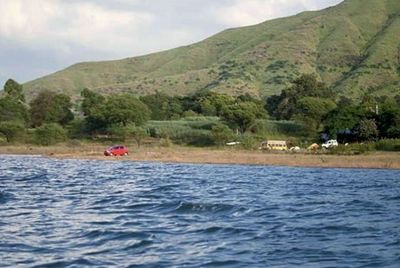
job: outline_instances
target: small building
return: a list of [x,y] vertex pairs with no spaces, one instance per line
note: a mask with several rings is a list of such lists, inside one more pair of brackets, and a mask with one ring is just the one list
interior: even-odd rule
[[286,141],[274,140],[268,140],[270,141],[266,141],[261,144],[261,149],[264,150],[269,150],[284,151],[288,150],[287,144]]

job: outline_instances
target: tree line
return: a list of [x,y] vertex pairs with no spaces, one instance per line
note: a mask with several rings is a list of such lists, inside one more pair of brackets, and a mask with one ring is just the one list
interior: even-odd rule
[[169,96],[161,92],[139,97],[132,94],[117,94],[105,95],[86,89],[82,90],[80,101],[73,103],[70,97],[64,94],[45,90],[40,92],[27,104],[22,85],[11,79],[6,82],[0,102],[0,133],[8,142],[21,141],[28,137],[35,143],[46,145],[55,143],[70,138],[92,137],[98,135],[108,135],[120,137],[133,137],[138,143],[149,134],[149,130],[144,127],[148,120],[163,121],[198,116],[212,116],[220,118],[220,123],[212,128],[215,143],[221,144],[225,141],[234,138],[233,133],[243,134],[252,130],[258,119],[292,120],[302,125],[307,136],[318,139],[318,137],[340,139],[345,142],[372,140],[400,137],[400,96],[375,98],[367,95],[357,102],[338,94],[317,79],[315,75],[305,74],[298,78],[288,87],[279,94],[260,100],[248,94],[236,97],[209,91],[202,91],[190,96]]
[[384,96],[374,97],[369,94],[362,96],[360,100],[355,101],[343,95],[340,96],[322,82],[318,82],[315,75],[306,74],[295,80],[291,86],[284,90],[278,95],[273,95],[266,100],[266,108],[270,116],[278,120],[294,120],[302,124],[305,129],[309,131],[310,135],[317,134],[323,134],[326,138],[339,139],[343,142],[358,142],[390,138],[400,138],[400,94],[393,97]]
[[[81,99],[78,105],[72,103],[71,98],[67,95],[46,90],[40,92],[30,102],[26,103],[22,85],[11,79],[6,82],[3,95],[0,99],[0,133],[6,138],[7,142],[22,141],[27,135],[33,137],[33,142],[44,145],[52,144],[59,141],[65,140],[67,136],[74,138],[80,138],[101,135],[109,135],[123,137],[132,136],[138,141],[150,133],[143,127],[148,120],[170,120],[199,115],[220,117],[224,121],[222,130],[226,131],[227,126],[241,133],[246,132],[256,119],[265,118],[266,114],[262,102],[248,95],[235,97],[211,92],[203,92],[187,97],[174,97],[158,92],[147,96],[137,97],[132,94],[119,94],[103,95],[85,88],[81,93]],[[219,125],[217,129],[222,129]]]

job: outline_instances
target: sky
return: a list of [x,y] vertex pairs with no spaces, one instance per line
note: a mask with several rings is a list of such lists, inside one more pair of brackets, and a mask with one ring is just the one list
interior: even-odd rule
[[306,10],[317,10],[340,3],[343,0],[0,0],[0,89],[8,77],[23,83],[65,68],[75,63],[85,61],[113,60],[147,54],[197,42],[228,28],[251,25],[275,18],[293,15]]

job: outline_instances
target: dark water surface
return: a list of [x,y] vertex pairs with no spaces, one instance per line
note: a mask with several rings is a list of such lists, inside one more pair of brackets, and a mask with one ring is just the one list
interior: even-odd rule
[[244,166],[167,164],[46,159],[37,157],[0,156],[0,267],[250,267],[400,267],[400,171],[378,170],[323,169]]

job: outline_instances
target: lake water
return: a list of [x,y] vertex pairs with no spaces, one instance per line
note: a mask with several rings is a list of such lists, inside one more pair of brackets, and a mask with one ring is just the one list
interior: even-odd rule
[[251,166],[169,164],[45,159],[38,157],[0,156],[0,267],[259,267],[400,267],[400,171],[380,170],[325,169]]

